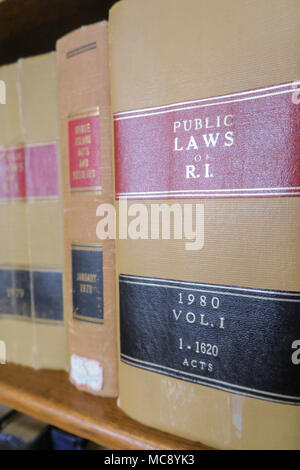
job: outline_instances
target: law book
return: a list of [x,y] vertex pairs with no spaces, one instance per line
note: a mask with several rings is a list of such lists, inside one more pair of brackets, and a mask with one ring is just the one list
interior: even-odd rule
[[0,312],[1,324],[0,339],[5,345],[6,361],[36,368],[67,369],[67,338],[63,310],[63,221],[60,176],[60,164],[58,148],[58,121],[55,52],[31,58],[21,59],[16,63],[1,68],[1,78],[6,86],[6,104],[1,105],[1,184],[0,205],[1,217],[0,290]]
[[[26,203],[27,219],[28,260],[24,268],[24,276],[27,276],[28,283],[25,288],[25,295],[30,296],[30,320],[32,327],[32,364],[34,368],[67,369],[67,334],[63,303],[64,257],[63,242],[63,213],[60,152],[58,143],[59,137],[57,91],[56,52],[51,52],[46,54],[18,60],[18,71],[19,102],[24,146],[23,153],[25,168],[25,184],[24,191]],[[22,346],[23,336],[15,334],[16,339]],[[15,224],[12,229],[17,231]],[[22,230],[18,235],[22,237]]]
[[115,296],[115,247],[113,238],[102,239],[97,236],[96,231],[98,219],[97,210],[102,204],[113,205],[112,146],[108,52],[108,34],[106,21],[75,29],[57,42],[59,87],[59,103],[61,138],[61,149],[63,165],[64,205],[66,286],[65,293],[65,310],[68,317],[70,360],[70,380],[78,388],[96,395],[117,396],[117,362]]
[[23,137],[18,90],[19,78],[18,63],[9,64],[0,68],[0,79],[5,83],[6,95],[6,103],[0,105],[0,134],[1,156],[0,162],[1,168],[0,178],[1,182],[0,191],[0,210],[1,214],[0,249],[0,339],[5,345],[5,361],[28,366],[32,366],[33,330],[31,320],[31,302],[29,285],[29,275],[26,269],[29,263],[27,216],[27,210],[25,189],[25,170]]
[[[110,53],[117,217],[139,216],[139,231],[128,221],[133,236],[118,240],[116,244],[120,334],[119,393],[121,409],[131,417],[147,425],[218,448],[243,449],[300,449],[299,320],[300,282],[299,217],[300,213],[299,120],[299,50],[300,6],[297,0],[253,0],[248,2],[215,0],[122,0],[110,10]],[[166,223],[171,209],[175,215],[170,223],[171,235],[163,237],[162,219],[152,217],[163,203],[160,214]],[[172,235],[177,223],[177,238]]]
[[[7,183],[5,159],[5,142],[4,115],[4,103],[0,108],[0,189],[1,193],[0,216],[0,277],[5,277],[4,270],[5,265],[10,264],[10,258],[11,252],[10,248],[9,225],[9,195],[7,187]],[[6,309],[6,303],[8,302],[1,291],[0,302],[0,342],[1,340],[0,362],[4,362],[6,354],[3,326],[3,315]],[[4,78],[6,75],[6,71],[4,65],[0,69],[0,79],[5,86]]]

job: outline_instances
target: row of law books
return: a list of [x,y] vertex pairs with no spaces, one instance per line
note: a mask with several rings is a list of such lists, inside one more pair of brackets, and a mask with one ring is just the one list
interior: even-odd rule
[[[73,384],[81,390],[102,396],[118,397],[121,409],[140,423],[215,447],[228,448],[300,449],[300,277],[299,224],[300,204],[299,127],[300,109],[298,105],[300,6],[297,0],[185,0],[124,0],[113,5],[108,21],[84,26],[58,40],[55,51],[0,67],[0,79],[6,83],[6,105],[0,105],[0,338],[6,343],[7,361],[32,367],[68,370]],[[163,226],[169,216],[171,233],[177,224],[177,236],[167,236]]]

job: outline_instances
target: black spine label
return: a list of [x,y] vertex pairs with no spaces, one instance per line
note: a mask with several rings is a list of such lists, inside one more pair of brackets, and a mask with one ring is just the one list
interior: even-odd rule
[[277,291],[196,283],[126,275],[121,274],[119,279],[120,297],[121,360],[129,365],[189,382],[233,393],[276,402],[300,406],[300,294],[295,292]]
[[50,268],[34,269],[25,268],[21,269],[9,267],[0,267],[0,314],[2,317],[7,316],[12,316],[16,319],[47,322],[63,322],[63,299],[62,272],[58,271],[52,271]]
[[103,259],[102,246],[98,245],[76,244],[72,244],[72,273],[73,295],[73,319],[95,323],[103,323]]

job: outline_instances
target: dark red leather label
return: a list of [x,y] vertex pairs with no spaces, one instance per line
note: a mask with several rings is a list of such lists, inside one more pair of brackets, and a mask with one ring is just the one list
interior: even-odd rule
[[69,148],[69,157],[70,187],[72,193],[101,192],[101,172],[100,149],[100,114],[98,106],[76,112],[70,114],[68,124]]
[[22,147],[6,149],[2,148],[0,151],[0,199],[6,200],[12,198],[22,198],[26,197],[26,188],[25,165],[25,150],[23,146]]
[[58,165],[58,150],[56,144],[45,144],[43,145],[27,145],[25,148],[26,172],[26,196],[29,198],[44,198],[52,197],[57,198],[59,194]]
[[49,144],[35,144],[0,150],[0,200],[31,198],[57,198],[59,194],[58,173],[58,157],[56,144],[51,143]]
[[194,198],[296,196],[300,196],[300,109],[296,82],[210,98],[133,111],[115,113],[114,118],[116,173],[116,198],[146,199],[165,198]]

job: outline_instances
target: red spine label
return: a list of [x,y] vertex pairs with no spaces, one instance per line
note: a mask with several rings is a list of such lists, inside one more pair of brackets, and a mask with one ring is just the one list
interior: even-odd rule
[[115,113],[114,118],[116,170],[116,198],[146,199],[155,198],[192,198],[294,196],[300,196],[300,122],[299,91],[296,87],[296,82],[260,89],[211,98],[133,111]]
[[101,188],[100,145],[100,125],[99,108],[95,107],[88,110],[83,110],[69,115],[68,129],[69,137],[69,154],[70,176],[70,182],[71,192],[99,192]]
[[26,146],[25,150],[26,154],[25,158],[26,166],[26,195],[30,198],[56,197],[59,195],[58,172],[58,159],[57,144],[46,144],[44,145],[40,145]]
[[46,144],[44,145],[34,145],[22,146],[17,148],[3,149],[0,152],[0,199],[5,199],[40,198],[58,197],[59,193],[58,176],[57,144]]
[[20,148],[2,149],[0,155],[0,177],[1,181],[0,186],[0,196],[2,199],[17,198],[22,198],[26,197],[26,187],[25,164],[25,154],[24,147],[18,147]]

